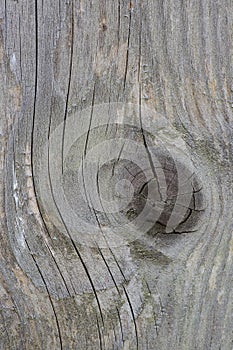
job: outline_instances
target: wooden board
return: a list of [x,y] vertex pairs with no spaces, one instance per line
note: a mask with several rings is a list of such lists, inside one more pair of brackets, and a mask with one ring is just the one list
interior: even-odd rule
[[233,289],[232,263],[233,259],[232,216],[233,193],[232,178],[233,147],[232,116],[233,107],[232,36],[233,8],[231,0],[174,0],[95,1],[79,0],[56,1],[0,0],[0,211],[1,221],[0,274],[0,349],[39,349],[166,350],[213,349],[229,350],[233,348]]

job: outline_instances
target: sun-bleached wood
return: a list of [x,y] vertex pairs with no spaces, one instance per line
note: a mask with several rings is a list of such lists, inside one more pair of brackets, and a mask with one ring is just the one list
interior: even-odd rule
[[[232,134],[233,88],[232,59],[233,55],[232,38],[233,5],[231,0],[166,0],[116,1],[96,0],[37,0],[0,0],[0,15],[0,189],[1,240],[0,251],[0,349],[77,349],[134,350],[197,349],[230,350],[233,346],[232,327],[233,323],[232,272],[233,253],[232,218],[233,189],[232,182],[233,146]],[[185,142],[201,184],[206,203],[197,228],[192,232],[150,235],[121,247],[106,248],[82,246],[60,231],[44,211],[39,189],[39,160],[50,134],[76,109],[84,109],[107,103],[111,109],[114,102],[145,105],[165,117]],[[57,147],[62,150],[62,141]]]

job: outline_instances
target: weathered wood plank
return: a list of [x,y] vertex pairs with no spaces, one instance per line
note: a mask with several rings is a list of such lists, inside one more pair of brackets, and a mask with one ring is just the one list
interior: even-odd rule
[[[232,2],[228,0],[153,1],[149,0],[121,1],[56,1],[0,0],[0,135],[1,139],[0,178],[1,245],[0,250],[0,347],[4,349],[198,349],[229,349],[233,348],[232,261],[233,257],[232,222],[232,108],[233,104],[232,41]],[[149,197],[151,216],[136,223],[140,235],[136,237],[125,224],[141,213]],[[116,192],[120,192],[118,204],[129,198],[134,185],[133,201],[121,211],[107,213]],[[161,205],[162,213],[148,230],[148,222],[158,214]],[[154,122],[161,130],[160,134],[152,128]],[[98,204],[103,206],[101,211],[92,209]],[[59,189],[61,179],[66,196]],[[82,221],[94,227],[88,231]],[[78,178],[79,164],[84,175]],[[101,201],[94,202],[100,194]]]

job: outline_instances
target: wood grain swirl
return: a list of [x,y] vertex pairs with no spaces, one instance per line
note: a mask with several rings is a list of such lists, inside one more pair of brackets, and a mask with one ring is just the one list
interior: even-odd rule
[[[1,229],[0,266],[0,349],[93,349],[110,350],[199,349],[228,350],[233,348],[232,262],[233,258],[232,191],[233,142],[232,137],[233,87],[232,60],[232,0],[174,0],[95,1],[79,0],[56,1],[0,0],[0,207]],[[124,245],[103,247],[98,240],[91,247],[76,240],[63,214],[54,182],[50,140],[61,124],[62,128],[56,147],[58,167],[70,197],[70,205],[101,228],[109,221],[101,213],[81,205],[75,196],[80,189],[76,185],[75,152],[85,160],[94,145],[120,135],[137,142],[144,147],[148,163],[153,167],[153,157],[148,150],[151,141],[142,128],[136,131],[110,124],[93,132],[93,125],[100,121],[96,108],[104,103],[108,108],[109,117],[116,112],[115,103],[124,104],[131,103],[137,107],[137,120],[143,117],[143,106],[164,117],[183,141],[195,171],[192,198],[185,217],[173,233],[165,233],[163,228],[172,214],[178,183],[173,161],[163,151],[160,156],[169,189],[169,201],[157,227]],[[126,168],[132,172],[125,180],[133,179],[138,195],[148,196],[144,175],[137,177],[138,168],[134,163],[114,162],[102,169],[101,188],[108,190],[104,177],[115,172],[115,178],[122,179]],[[66,157],[66,146],[70,138],[69,117],[76,113],[81,116],[78,125],[88,124],[87,132]],[[48,190],[45,204],[40,185],[41,163]],[[142,204],[140,197],[127,211],[140,212]],[[188,169],[185,158],[181,158],[181,169]],[[116,216],[110,220],[121,223],[122,216]],[[79,111],[91,111],[84,119]]]

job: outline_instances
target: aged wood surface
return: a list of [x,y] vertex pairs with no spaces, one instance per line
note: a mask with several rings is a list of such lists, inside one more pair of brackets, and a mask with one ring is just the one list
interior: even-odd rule
[[[233,277],[232,170],[233,158],[232,121],[233,101],[232,42],[233,4],[231,0],[135,0],[131,1],[81,0],[0,0],[0,7],[0,177],[1,234],[0,259],[0,349],[67,349],[191,350],[196,349],[231,350],[233,346]],[[165,119],[169,124],[163,128],[175,149],[177,141],[187,152],[186,156],[180,151],[179,162],[169,157],[167,148],[158,148],[158,158],[162,169],[169,199],[156,225],[133,239],[127,230],[120,235],[119,241],[105,239],[104,233],[110,222],[121,226],[128,215],[139,214],[150,189],[158,197],[156,181],[150,188],[142,174],[138,177],[138,165],[124,161],[122,144],[117,160],[97,169],[100,189],[108,201],[110,178],[131,181],[138,195],[125,212],[109,215],[106,204],[101,213],[82,200],[77,182],[77,162],[87,159],[92,148],[102,142],[111,142],[110,150],[114,153],[116,146],[115,139],[126,139],[139,144],[131,158],[146,158],[155,180],[155,167],[149,144],[154,142],[138,122],[144,116],[146,109],[156,116],[160,125]],[[64,185],[70,206],[89,223],[98,224],[100,236],[82,235],[81,229],[64,210],[61,193],[54,184],[58,172],[64,179]],[[110,117],[125,106],[131,106],[137,121],[135,128],[129,127],[123,113],[123,123],[100,125],[104,114]],[[183,186],[183,196],[190,173],[192,180],[191,200],[186,207],[184,218],[179,221],[182,205],[175,206],[173,198],[178,196],[178,187]],[[86,131],[66,154],[67,146],[78,130],[87,126]],[[107,145],[96,154],[99,161],[107,155]],[[87,171],[83,179],[92,185],[91,174]],[[92,199],[92,189],[87,186],[88,199]],[[180,170],[174,172],[174,163]],[[184,176],[180,185],[178,176]]]

